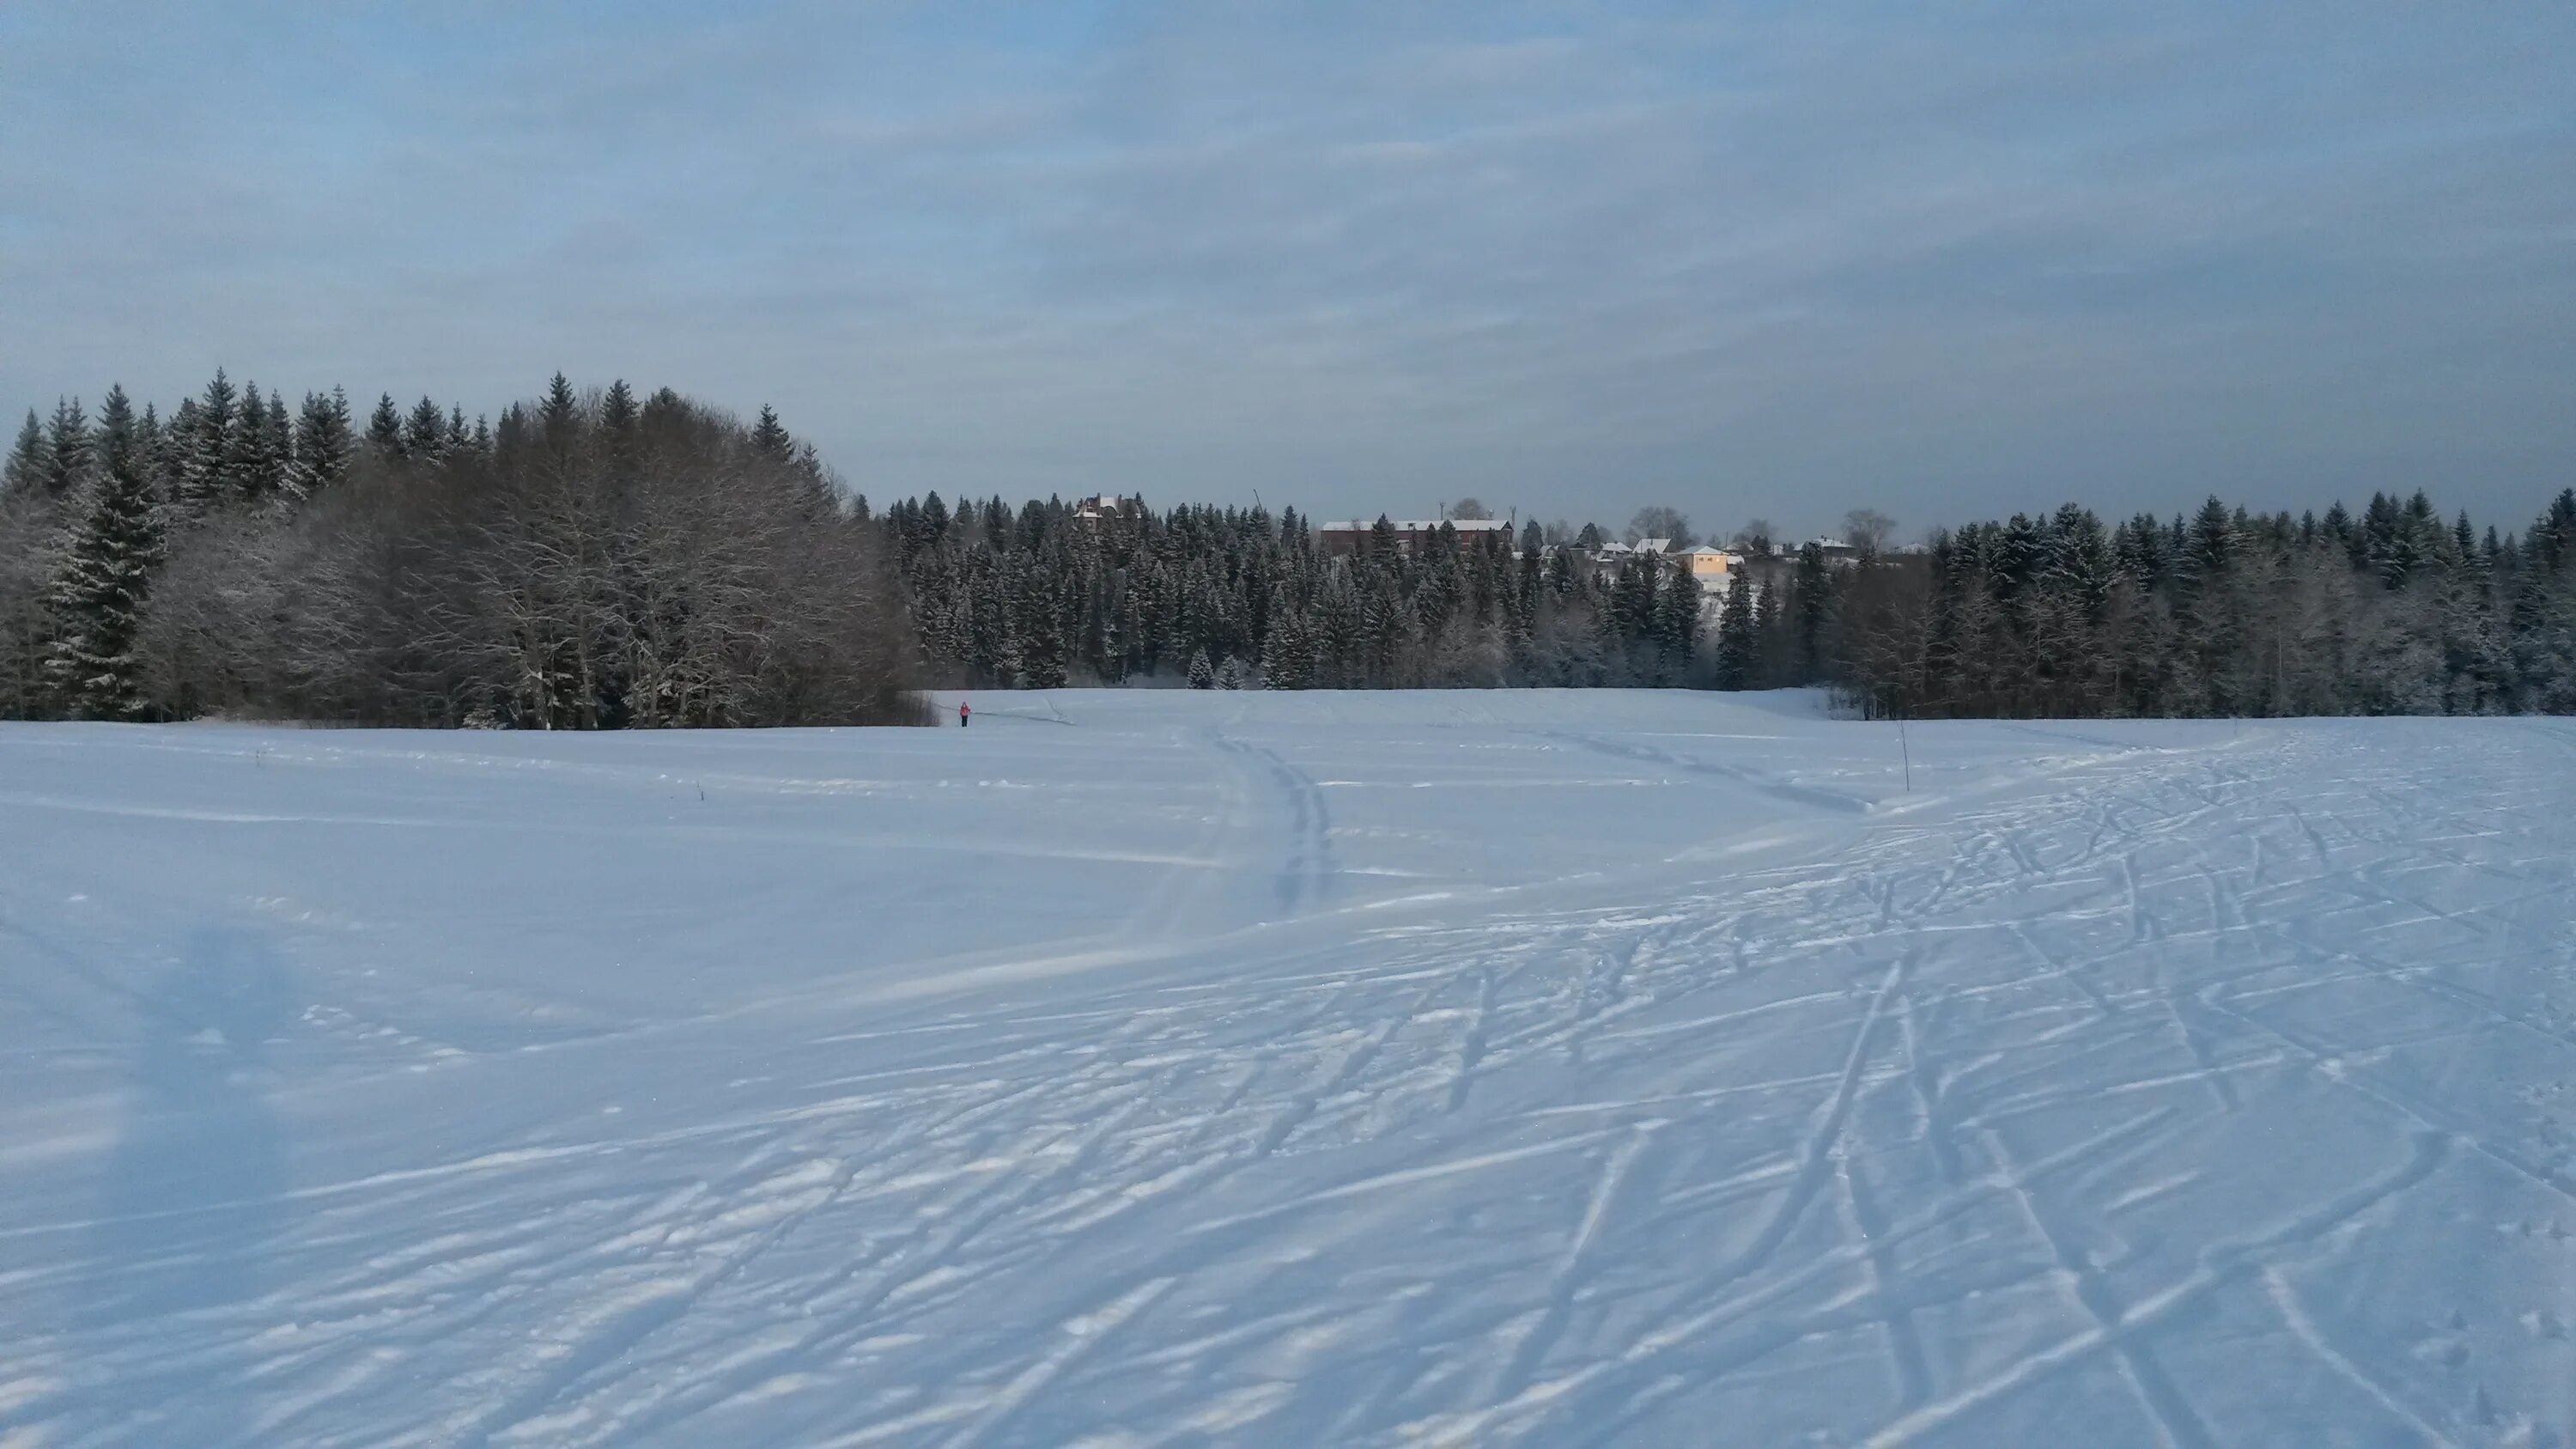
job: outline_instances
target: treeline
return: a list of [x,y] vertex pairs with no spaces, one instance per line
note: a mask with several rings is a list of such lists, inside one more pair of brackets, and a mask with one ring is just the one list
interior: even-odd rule
[[903,572],[923,659],[943,683],[1044,687],[1162,677],[1206,687],[1330,688],[1669,685],[1711,682],[1699,587],[1665,562],[1644,561],[1602,578],[1583,550],[1543,544],[1540,529],[1431,532],[1411,554],[1384,519],[1356,554],[1332,558],[1299,513],[1186,506],[1159,513],[1128,504],[1091,517],[1057,499],[1012,506],[997,498],[950,508],[936,493],[887,508],[880,523]]
[[664,390],[640,399],[623,383],[580,396],[558,375],[543,397],[474,423],[425,399],[406,414],[385,397],[360,427],[342,393],[307,394],[298,406],[219,376],[166,419],[112,388],[94,419],[74,400],[25,421],[0,476],[0,717],[135,720],[236,716],[380,725],[588,728],[860,722],[921,717],[899,591],[868,527],[816,461],[766,410],[753,426]]
[[[752,424],[663,390],[641,399],[623,383],[579,394],[559,375],[541,397],[469,424],[461,408],[380,400],[361,424],[342,394],[269,395],[219,376],[166,418],[112,389],[95,418],[74,400],[25,421],[0,473],[0,717],[154,720],[231,716],[385,725],[598,729],[920,720],[916,686],[1036,687],[1149,681],[1273,689],[1556,686],[1829,687],[1869,715],[2004,716],[2576,712],[2576,490],[2563,493],[2518,536],[2439,516],[2424,494],[2296,519],[2207,504],[2194,517],[2106,524],[2082,507],[1941,531],[1920,551],[1887,548],[1892,522],[1864,509],[1845,523],[1855,548],[1776,549],[1759,519],[1735,535],[1746,562],[1712,598],[1673,556],[1609,556],[1597,525],[1435,530],[1409,539],[1385,522],[1340,554],[1295,510],[910,498],[878,511],[846,492],[766,408]],[[1690,539],[1685,517],[1643,509],[1628,536]]]
[[2110,529],[2081,507],[1938,533],[1928,551],[1855,576],[1836,610],[1835,683],[1870,714],[2003,717],[2576,713],[2576,490],[2563,491],[2519,537],[2477,530],[2464,512],[2446,523],[2422,491],[2403,501],[2376,495],[2361,514],[2251,515],[2212,499],[2189,519],[2140,516]]
[[1884,550],[1877,514],[1862,549],[1775,551],[1758,522],[1735,539],[1749,560],[1713,599],[1673,560],[1642,556],[1605,568],[1596,527],[1431,533],[1411,552],[1385,522],[1349,557],[1327,557],[1304,518],[1253,510],[1115,508],[1096,517],[1061,502],[945,504],[936,494],[895,504],[878,521],[903,572],[923,662],[944,683],[1042,687],[1160,677],[1204,687],[1687,686],[1725,689],[1827,685],[1868,715],[2027,717],[2576,712],[2576,491],[2567,492],[2518,538],[2437,516],[2428,497],[2375,497],[2361,515],[2251,515],[2212,500],[2190,519],[2138,517],[2111,527],[2081,507],[1940,531],[1923,550]]

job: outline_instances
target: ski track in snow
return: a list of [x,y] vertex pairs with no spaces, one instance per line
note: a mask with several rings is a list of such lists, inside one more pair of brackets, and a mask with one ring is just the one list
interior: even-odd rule
[[1166,1443],[2565,1444],[2576,1440],[2576,790],[2564,733],[2516,720],[1912,725],[1915,794],[1900,794],[1887,728],[1814,718],[1801,700],[1656,694],[1256,695],[1061,692],[1027,719],[979,711],[977,728],[576,739],[227,729],[0,726],[0,1445]]

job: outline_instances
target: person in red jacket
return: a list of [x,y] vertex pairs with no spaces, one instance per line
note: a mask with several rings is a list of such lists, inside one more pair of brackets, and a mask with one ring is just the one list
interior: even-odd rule
[[959,707],[959,717],[961,729],[970,725],[970,709],[968,704],[961,700]]

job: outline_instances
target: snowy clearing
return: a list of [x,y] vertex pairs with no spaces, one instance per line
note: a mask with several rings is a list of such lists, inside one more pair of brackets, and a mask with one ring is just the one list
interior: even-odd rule
[[972,729],[584,736],[0,725],[0,1444],[1824,1443],[2566,1443],[2576,1412],[2576,723],[2521,720],[1913,725],[1909,794],[1894,726],[1824,721],[1807,698],[1593,693],[1286,695],[1136,692],[983,697]]

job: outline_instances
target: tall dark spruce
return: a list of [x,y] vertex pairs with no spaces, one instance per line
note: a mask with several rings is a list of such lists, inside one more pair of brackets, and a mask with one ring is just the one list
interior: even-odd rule
[[106,399],[95,440],[97,478],[47,597],[56,630],[47,664],[49,685],[67,713],[88,720],[132,720],[147,717],[151,705],[142,688],[136,646],[154,573],[164,556],[160,506],[136,439],[137,422],[123,389],[113,388]]

